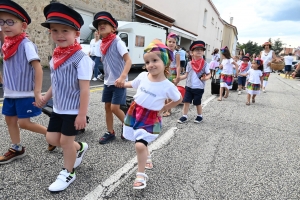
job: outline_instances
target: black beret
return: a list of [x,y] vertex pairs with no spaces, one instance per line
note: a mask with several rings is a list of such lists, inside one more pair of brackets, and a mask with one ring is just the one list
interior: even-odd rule
[[50,29],[50,25],[51,23],[56,24],[61,24],[65,25],[70,26],[79,31],[82,26],[84,23],[82,16],[76,11],[73,9],[63,4],[59,3],[51,3],[44,8],[44,16],[46,17],[46,21],[43,23],[41,25],[49,29]]
[[0,12],[6,12],[16,16],[17,17],[28,24],[32,23],[31,22],[31,19],[26,11],[19,5],[13,1],[9,0],[1,0],[0,3]]

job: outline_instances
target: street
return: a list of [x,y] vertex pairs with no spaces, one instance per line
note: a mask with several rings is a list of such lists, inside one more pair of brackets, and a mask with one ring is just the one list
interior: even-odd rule
[[[63,165],[62,152],[59,147],[53,152],[47,152],[47,144],[43,136],[22,130],[22,144],[26,146],[27,156],[21,159],[5,165],[0,165],[0,199],[95,199],[264,199],[299,199],[300,178],[299,173],[299,147],[300,143],[299,130],[299,100],[300,80],[284,79],[276,74],[271,74],[267,92],[258,96],[255,104],[246,107],[246,92],[238,96],[236,91],[232,91],[227,99],[219,103],[210,93],[210,82],[208,80],[203,98],[204,108],[203,112],[204,120],[200,125],[192,123],[197,110],[191,105],[189,115],[189,122],[185,124],[177,124],[176,120],[181,117],[182,104],[175,108],[171,116],[163,119],[163,133],[151,146],[154,169],[146,171],[149,177],[146,189],[133,191],[132,187],[137,167],[133,142],[120,140],[121,123],[115,119],[116,140],[106,145],[99,145],[98,140],[106,129],[105,124],[104,105],[101,101],[102,87],[91,88],[91,97],[89,111],[90,120],[85,133],[77,136],[77,141],[83,141],[89,143],[89,149],[82,163],[76,171],[76,181],[64,191],[54,195],[48,191],[48,187],[56,178]],[[1,131],[0,150],[2,155],[9,147],[10,141],[3,115],[0,120]],[[46,126],[50,118],[43,114],[32,120]]]

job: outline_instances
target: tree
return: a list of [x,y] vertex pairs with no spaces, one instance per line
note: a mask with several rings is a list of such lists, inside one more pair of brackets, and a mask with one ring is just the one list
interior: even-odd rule
[[250,40],[248,42],[244,44],[240,44],[240,43],[238,44],[240,49],[242,49],[246,52],[244,53],[249,53],[250,55],[250,56],[254,54],[255,52],[255,54],[259,54],[260,50],[260,48],[257,43]]
[[276,55],[277,55],[283,50],[283,46],[285,45],[280,39],[279,37],[278,39],[273,41],[272,45],[272,49],[273,49]]

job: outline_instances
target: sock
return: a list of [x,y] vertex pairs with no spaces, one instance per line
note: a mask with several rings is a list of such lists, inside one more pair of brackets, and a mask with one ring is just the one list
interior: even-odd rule
[[182,115],[182,116],[187,118],[187,115]]
[[202,117],[202,114],[198,114],[199,117]]
[[17,151],[22,151],[22,146],[19,142],[19,144],[13,144],[12,143],[11,148]]

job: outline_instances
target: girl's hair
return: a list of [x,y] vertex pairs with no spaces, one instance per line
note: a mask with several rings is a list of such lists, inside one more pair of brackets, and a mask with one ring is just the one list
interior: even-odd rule
[[219,51],[218,47],[217,49],[216,47],[211,55],[214,55],[218,53]]
[[230,51],[229,50],[227,46],[225,46],[225,47],[221,49],[221,52],[226,59],[230,59],[231,57]]
[[241,51],[242,52],[242,56],[246,55],[244,54],[244,50],[242,48],[240,51],[239,49],[239,54],[238,54],[239,56]]
[[259,59],[254,59],[252,63],[254,63],[258,65],[258,70],[264,71],[263,70],[263,60]]

